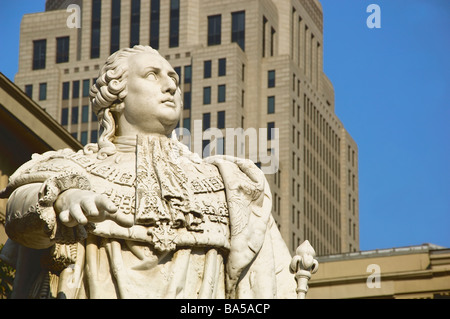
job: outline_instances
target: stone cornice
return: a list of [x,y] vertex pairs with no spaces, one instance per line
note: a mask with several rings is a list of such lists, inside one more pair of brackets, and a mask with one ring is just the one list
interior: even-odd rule
[[313,0],[300,0],[301,5],[303,6],[311,18],[319,29],[322,34],[323,32],[323,14],[321,10],[316,4]]

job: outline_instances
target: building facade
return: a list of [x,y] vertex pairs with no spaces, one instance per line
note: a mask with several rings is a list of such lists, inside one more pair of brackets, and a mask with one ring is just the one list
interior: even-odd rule
[[[138,44],[149,45],[158,50],[172,65],[180,76],[185,108],[179,125],[191,133],[190,138],[184,134],[184,140],[192,149],[209,154],[228,154],[250,158],[263,168],[268,163],[277,168],[266,173],[273,195],[273,213],[278,226],[291,252],[306,239],[310,241],[319,255],[359,250],[358,173],[358,147],[335,114],[334,91],[333,86],[323,71],[323,12],[318,0],[249,0],[245,1],[191,0],[103,0],[84,0],[69,2],[79,5],[68,8],[68,2],[47,0],[46,12],[24,15],[21,28],[19,71],[14,81],[83,144],[97,141],[98,124],[89,102],[89,89],[98,75],[99,69],[106,58],[118,49]],[[204,134],[214,127],[219,134]],[[256,140],[250,135],[256,131]],[[254,145],[259,147],[256,155]]]
[[319,264],[319,269],[309,282],[308,299],[315,299],[407,299],[450,299],[450,249],[430,244],[375,250],[323,256],[318,258]]

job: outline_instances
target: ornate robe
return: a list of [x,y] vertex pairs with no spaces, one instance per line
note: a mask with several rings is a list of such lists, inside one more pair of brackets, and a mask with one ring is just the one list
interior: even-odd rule
[[[10,239],[2,252],[1,258],[17,268],[13,297],[22,298],[296,298],[296,282],[289,270],[291,257],[271,215],[272,204],[270,190],[263,174],[251,161],[225,157],[212,157],[202,161],[175,140],[164,137],[146,136],[138,138],[131,147],[118,147],[118,153],[100,160],[95,152],[63,150],[35,156],[12,176],[2,196],[9,196],[7,211],[6,230]],[[67,227],[60,222],[53,205],[60,193],[73,188],[87,190],[108,196],[119,210],[103,222]],[[133,226],[124,228],[122,220]]]

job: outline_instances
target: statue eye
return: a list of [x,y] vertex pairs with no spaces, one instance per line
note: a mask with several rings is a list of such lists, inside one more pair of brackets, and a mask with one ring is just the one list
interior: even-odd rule
[[146,75],[146,78],[149,78],[153,80],[157,80],[157,76],[155,72],[152,71],[150,72]]
[[172,76],[171,78],[174,82],[176,85],[177,87],[178,85],[178,79],[176,77]]

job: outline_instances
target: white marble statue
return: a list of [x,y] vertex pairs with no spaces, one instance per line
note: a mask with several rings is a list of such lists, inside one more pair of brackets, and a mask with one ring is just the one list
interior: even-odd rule
[[154,49],[143,45],[121,50],[107,59],[91,92],[92,104],[102,128],[98,144],[90,144],[78,153],[68,149],[36,155],[14,173],[2,195],[8,198],[6,228],[9,239],[0,257],[17,269],[13,292],[13,298],[297,298],[298,290],[294,274],[298,269],[299,261],[292,259],[271,215],[271,193],[264,175],[251,161],[224,156],[201,159],[176,140],[173,131],[180,118],[182,103],[178,76],[169,63]]

